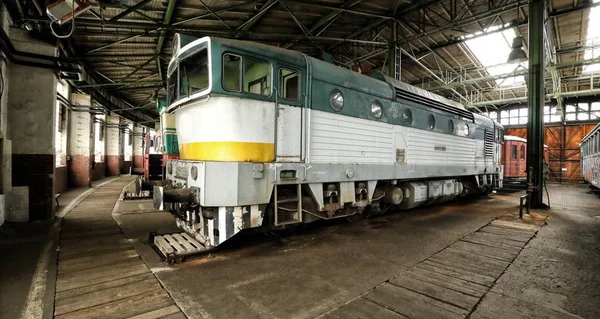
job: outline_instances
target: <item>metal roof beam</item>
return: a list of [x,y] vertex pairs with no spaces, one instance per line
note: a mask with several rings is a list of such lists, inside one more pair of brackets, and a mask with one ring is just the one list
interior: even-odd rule
[[[159,80],[157,81],[143,81],[123,82],[102,83],[89,84],[85,85],[80,85],[75,88],[79,89],[92,88],[104,87],[119,86],[135,84],[154,84],[161,83],[163,82]],[[158,74],[156,73],[151,76]]]
[[124,11],[111,18],[109,21],[117,21],[122,18],[139,9],[146,4],[152,1],[153,0],[142,0],[136,4],[130,7],[129,7]]
[[126,80],[141,69],[147,65],[155,59],[157,57],[152,57],[146,61],[142,64],[138,66],[132,71],[128,74],[127,74],[123,80]]
[[101,46],[90,50],[85,53],[86,55],[90,53],[96,52],[122,43],[129,41],[142,36],[146,34],[148,34],[148,31],[144,33],[138,34],[127,37]]
[[[317,40],[335,42],[345,42],[361,44],[366,44],[374,46],[388,46],[387,42],[365,40],[333,37],[329,37],[313,36],[282,33],[265,32],[245,31],[233,31],[214,28],[179,27],[177,26],[160,24],[157,29],[165,28],[177,32],[198,32],[210,35],[231,36],[234,34],[240,33],[248,35],[255,35],[258,37],[266,37],[278,39],[282,41],[289,39],[300,39]],[[105,27],[115,27],[135,29],[147,29],[157,27],[157,25],[142,23],[119,22],[113,23],[107,21]],[[83,26],[87,26],[91,23],[96,24],[88,19],[82,18],[78,20],[78,25]]]
[[[317,35],[319,35],[332,23],[342,14],[342,10],[333,10],[328,14],[320,19],[310,28],[306,34],[309,35],[311,34],[321,27],[327,24]],[[340,8],[349,8],[355,6],[363,0],[349,0],[342,4]],[[289,48],[300,40],[294,40],[283,45],[284,48]]]
[[278,2],[278,0],[268,0],[255,15],[250,18],[237,28],[237,30],[244,31],[248,31],[265,15],[270,8]]
[[[163,21],[163,24],[169,25],[177,0],[169,0],[165,13]],[[159,32],[160,34],[157,42],[156,53],[159,54],[161,53],[165,38],[167,30],[163,32]],[[164,76],[162,73],[162,69],[160,59],[156,59],[157,67],[160,79],[164,81]]]

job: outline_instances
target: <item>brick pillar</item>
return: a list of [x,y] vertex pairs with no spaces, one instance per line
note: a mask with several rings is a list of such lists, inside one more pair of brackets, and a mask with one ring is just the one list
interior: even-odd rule
[[[6,195],[7,215],[6,221],[23,221],[44,220],[53,218],[54,202],[54,194],[53,185],[55,162],[54,140],[55,130],[56,77],[53,70],[13,64],[7,66],[12,89],[3,93],[8,95],[8,137],[12,142],[12,176],[13,190]],[[17,50],[52,56],[56,56],[56,47],[29,37],[26,31],[14,28],[10,28],[10,38]]]
[[144,152],[143,144],[143,140],[144,128],[138,125],[134,125],[133,134],[132,139],[133,137],[133,171],[139,172],[143,172],[143,150]]
[[71,111],[69,116],[71,120],[69,127],[69,151],[68,149],[69,159],[67,163],[68,168],[69,184],[73,187],[91,187],[92,180],[93,142],[94,135],[93,126],[93,116],[87,112],[77,112]]
[[120,127],[120,117],[116,116],[106,116],[106,122],[107,126],[106,131],[106,176],[119,176],[121,167],[123,160],[122,145],[122,141]]

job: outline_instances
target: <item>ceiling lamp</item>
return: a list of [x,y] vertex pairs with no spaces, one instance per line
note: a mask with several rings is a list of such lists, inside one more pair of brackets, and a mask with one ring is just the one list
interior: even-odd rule
[[528,60],[527,55],[523,49],[523,38],[520,36],[518,36],[513,39],[512,48],[508,58],[507,63],[519,63],[524,62]]

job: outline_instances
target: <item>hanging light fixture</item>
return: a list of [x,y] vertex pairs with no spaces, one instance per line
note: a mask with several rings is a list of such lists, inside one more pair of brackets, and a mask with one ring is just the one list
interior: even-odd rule
[[523,38],[520,36],[518,36],[513,39],[512,48],[508,58],[507,63],[519,63],[524,62],[528,60],[527,55],[523,49]]
[[[521,35],[514,37],[511,48],[512,49],[508,57],[507,63],[519,63],[524,62],[528,60],[527,55],[523,49],[523,39]],[[520,21],[519,17],[520,9],[520,1],[517,1],[517,20],[516,18],[517,30]]]

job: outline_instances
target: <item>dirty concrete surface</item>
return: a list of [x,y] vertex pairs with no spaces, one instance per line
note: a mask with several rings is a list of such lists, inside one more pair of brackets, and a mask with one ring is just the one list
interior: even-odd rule
[[155,251],[146,248],[148,232],[163,228],[170,217],[164,213],[127,214],[125,206],[118,210],[126,212],[115,216],[127,236],[135,238],[142,258],[154,269],[156,275],[186,314],[193,318],[309,318],[321,315],[332,308],[339,306],[369,289],[408,269],[415,264],[486,224],[501,214],[514,210],[514,204],[498,199],[504,196],[497,198],[481,198],[375,217],[352,223],[345,221],[312,225],[288,237],[278,238],[267,238],[261,235],[248,235],[239,237],[211,255],[189,260],[182,264],[170,265],[160,262]]
[[[215,252],[174,265],[164,263],[148,241],[149,232],[169,233],[178,231],[169,213],[153,211],[151,200],[118,201],[112,216],[142,259],[188,318],[335,318],[335,314],[350,310],[359,318],[411,318],[403,309],[385,309],[362,297],[388,284],[398,284],[407,275],[424,272],[418,265],[445,253],[448,248],[478,231],[500,216],[518,212],[518,193],[495,195],[379,216],[353,222],[343,220],[312,225],[293,234],[279,237],[256,234],[237,236]],[[443,314],[448,317],[491,318],[600,318],[600,240],[600,197],[580,187],[550,186],[552,210],[544,211],[546,224],[527,242],[514,260],[503,270],[469,312],[458,316],[452,313]],[[12,258],[10,263],[3,262],[0,274],[1,318],[16,318],[25,306],[38,259],[38,253],[49,225],[40,225],[31,231],[11,230],[0,239],[0,247]],[[48,276],[48,287],[53,285],[53,276]],[[30,253],[19,255],[19,248]]]

